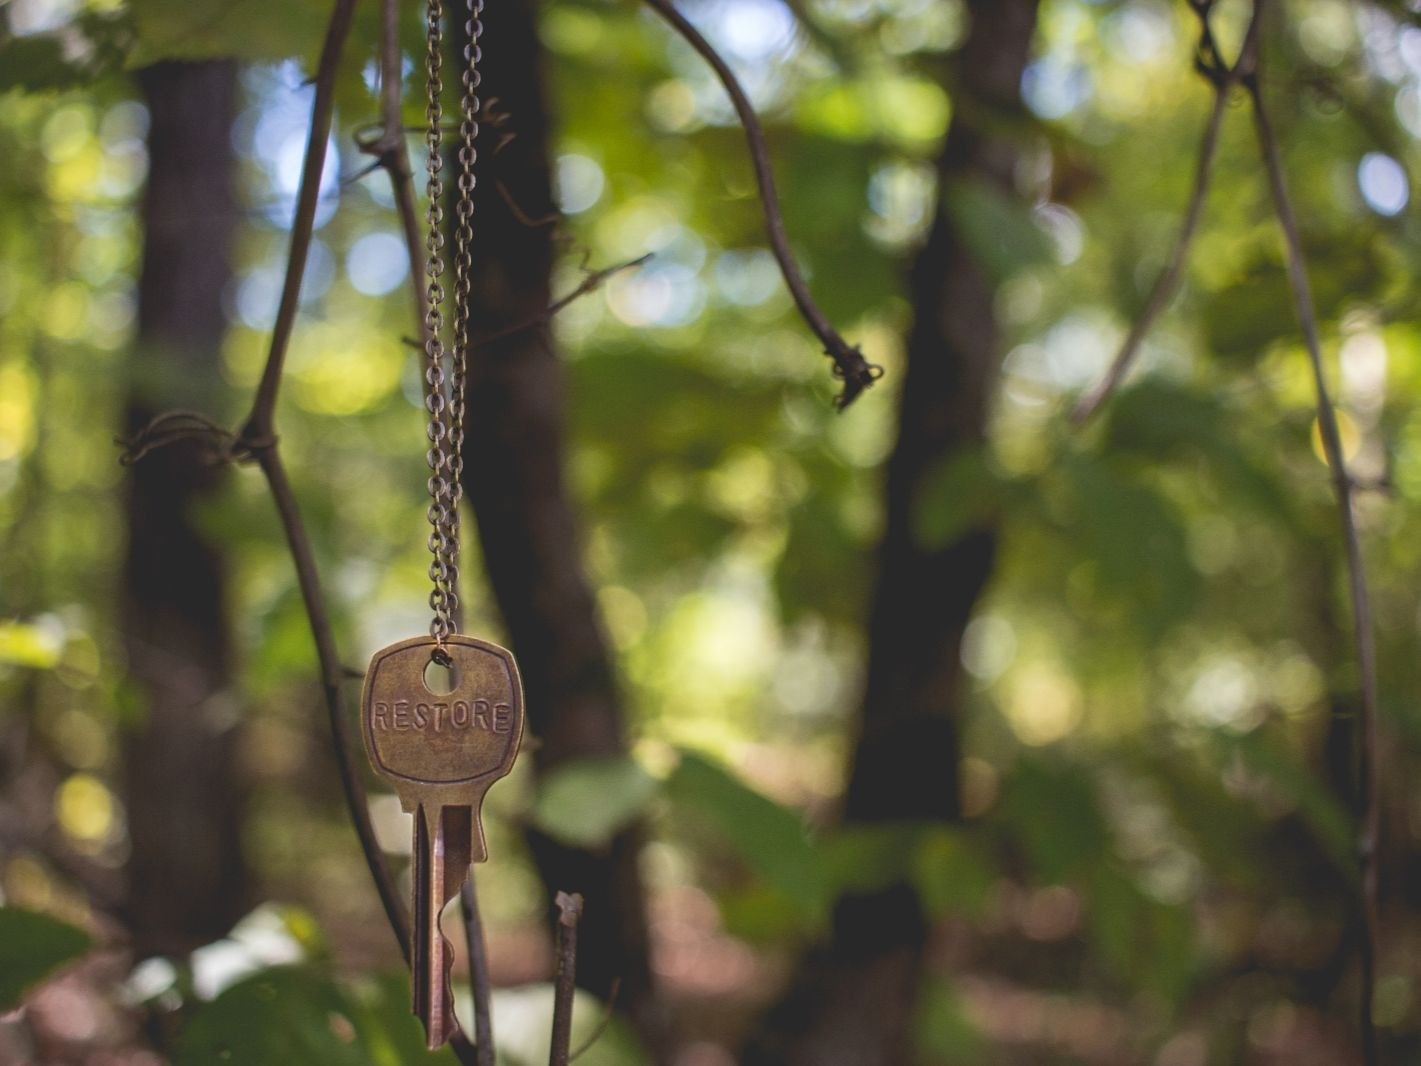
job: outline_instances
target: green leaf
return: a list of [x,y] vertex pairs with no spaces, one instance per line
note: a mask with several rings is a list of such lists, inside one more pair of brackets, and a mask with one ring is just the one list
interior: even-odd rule
[[606,845],[615,834],[642,813],[659,788],[659,782],[629,755],[609,758],[579,760],[558,767],[542,780],[530,814],[532,823],[550,836],[577,847],[596,847]]
[[1114,463],[1075,453],[1060,465],[1067,497],[1063,530],[1090,566],[1100,593],[1131,613],[1145,635],[1157,637],[1189,616],[1200,596],[1201,582],[1189,554],[1185,528],[1176,507],[1160,493]]
[[1303,819],[1312,829],[1339,870],[1350,877],[1355,869],[1353,827],[1346,809],[1297,753],[1288,749],[1264,729],[1237,736],[1218,730],[1212,736],[1218,747],[1221,765],[1226,768],[1233,759],[1241,759],[1249,771],[1265,779],[1294,803]]
[[913,1023],[915,1043],[923,1061],[933,1063],[982,1063],[987,1061],[988,1049],[982,1036],[965,1014],[960,1000],[950,983],[939,976],[926,980],[915,1009]]
[[213,1062],[233,1066],[270,1066],[275,1063],[310,1063],[325,1066],[378,1066],[359,1037],[355,1022],[358,1010],[334,982],[307,967],[280,967],[264,971],[228,988],[212,1002],[202,1006],[178,1037],[173,1057],[174,1066],[210,1066]]
[[1251,446],[1240,430],[1247,420],[1247,414],[1222,397],[1156,378],[1147,378],[1120,393],[1112,403],[1102,449],[1108,454],[1133,453],[1150,464],[1190,463],[1197,457],[1205,458],[1216,477],[1244,503],[1285,522],[1296,524],[1294,500],[1285,492],[1278,471],[1269,468],[1266,447]]
[[829,887],[834,895],[846,893],[868,894],[886,889],[909,879],[912,857],[928,829],[920,823],[901,822],[878,825],[845,825],[827,834],[820,843]]
[[1109,830],[1088,771],[1062,759],[1024,756],[1019,762],[1007,786],[1001,810],[1015,832],[1022,840],[1036,876],[1043,883],[1058,884],[1103,862],[1109,851]]
[[760,879],[747,884],[722,891],[717,898],[723,927],[729,935],[753,944],[771,948],[780,947],[816,930],[818,921],[824,912],[818,905],[806,906],[805,900],[792,897],[773,885]]
[[990,523],[1001,505],[1004,484],[990,465],[983,449],[970,449],[952,454],[940,461],[928,471],[915,499],[912,516],[914,541],[924,550],[934,550],[945,546],[970,530]]
[[810,838],[800,815],[749,787],[724,768],[699,754],[684,751],[680,763],[668,782],[668,793],[674,803],[705,816],[750,868],[785,893],[802,902],[814,904],[825,903],[826,887],[822,858]]
[[1023,268],[1047,262],[1051,256],[1051,242],[1033,220],[1027,207],[984,181],[957,181],[945,189],[944,206],[965,244],[986,273],[994,280],[1001,281]]
[[85,931],[41,913],[12,906],[0,907],[0,1012],[8,1011],[17,1005],[24,994],[60,967],[82,956],[90,947],[91,939]]
[[994,868],[990,860],[962,831],[939,827],[924,834],[912,856],[911,877],[926,911],[932,916],[979,916],[984,912],[995,878]]
[[[373,1066],[407,1066],[412,1063],[453,1065],[456,1059],[452,1050],[447,1048],[433,1054],[426,1050],[423,1028],[410,1010],[410,986],[408,972],[382,974],[372,979],[364,979],[354,986],[347,998],[360,1039]],[[461,1018],[469,1018],[465,1004],[461,1001],[456,1008]]]
[[1181,1003],[1196,969],[1195,933],[1189,913],[1182,907],[1162,903],[1144,894],[1132,878],[1108,862],[1097,867],[1090,876],[1088,896],[1089,925],[1094,942],[1121,982],[1137,983],[1171,1006]]

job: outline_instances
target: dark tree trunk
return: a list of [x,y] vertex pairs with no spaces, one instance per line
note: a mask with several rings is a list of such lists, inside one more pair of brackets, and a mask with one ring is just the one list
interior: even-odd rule
[[[991,527],[975,528],[946,545],[924,545],[915,538],[913,516],[932,473],[943,461],[983,444],[999,370],[999,328],[993,312],[996,285],[956,227],[946,202],[961,183],[984,183],[1011,197],[1020,150],[1010,119],[1021,111],[1019,87],[1035,27],[1038,0],[971,0],[972,30],[955,63],[954,120],[938,164],[940,203],[930,235],[910,274],[914,319],[908,341],[898,438],[887,469],[885,534],[878,550],[878,577],[868,624],[868,671],[843,812],[846,822],[954,822],[959,816],[958,775],[962,690],[959,642],[993,567],[997,532]],[[836,906],[830,939],[806,956],[786,998],[773,1010],[746,1056],[746,1062],[845,1066],[912,1062],[911,1023],[929,926],[911,885],[901,884],[873,894],[844,897]]]
[[[469,368],[465,479],[491,583],[524,677],[529,721],[541,745],[535,754],[540,772],[578,758],[616,755],[624,750],[620,699],[591,589],[583,572],[577,529],[563,474],[564,376],[546,329],[534,326],[473,351]],[[554,259],[548,110],[541,78],[536,5],[528,0],[487,4],[484,13],[482,98],[485,104],[476,195],[472,316],[474,339],[537,320],[551,302],[550,277]],[[640,833],[633,829],[618,835],[607,850],[592,852],[566,847],[535,831],[528,835],[548,895],[559,890],[582,893],[586,904],[580,929],[577,979],[581,986],[605,998],[619,980],[618,1002],[649,1036],[660,1030],[654,1014],[643,891],[638,865]]]
[[[183,952],[225,934],[247,905],[248,889],[240,837],[241,794],[235,766],[236,710],[230,687],[230,652],[222,559],[193,514],[220,476],[200,445],[186,441],[158,451],[133,467],[128,488],[128,546],[124,565],[121,609],[130,680],[140,698],[141,717],[125,740],[126,803],[131,847],[127,909],[138,954]],[[139,287],[138,329],[127,418],[131,431],[170,406],[204,409],[219,380],[218,363],[226,324],[221,299],[231,276],[229,254],[235,225],[234,164],[229,132],[236,104],[237,70],[233,62],[159,63],[137,77],[150,113],[148,186],[143,206],[145,241]]]

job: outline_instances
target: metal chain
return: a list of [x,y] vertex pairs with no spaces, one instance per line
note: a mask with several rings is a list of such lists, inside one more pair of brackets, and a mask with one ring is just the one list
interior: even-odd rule
[[426,71],[428,92],[426,116],[427,180],[427,300],[425,320],[427,332],[426,407],[429,414],[427,463],[432,473],[427,483],[431,501],[428,508],[431,591],[429,601],[434,617],[429,631],[439,645],[458,628],[458,567],[463,460],[465,390],[468,342],[474,173],[480,102],[478,96],[482,0],[467,0],[469,15],[461,87],[461,115],[456,206],[454,324],[447,389],[443,360],[446,351],[441,340],[444,260],[442,154],[442,0],[428,0]]
[[454,264],[455,268],[453,352],[449,417],[452,479],[454,488],[454,504],[450,511],[451,523],[447,532],[448,562],[457,607],[458,561],[460,538],[460,504],[463,494],[462,484],[466,374],[469,346],[472,226],[480,106],[479,90],[483,0],[466,0],[468,13],[466,28],[467,41],[463,55],[460,138],[458,165]]

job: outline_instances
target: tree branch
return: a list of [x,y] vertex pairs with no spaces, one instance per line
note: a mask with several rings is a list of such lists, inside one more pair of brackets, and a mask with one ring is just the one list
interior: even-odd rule
[[369,818],[367,801],[350,732],[343,694],[345,671],[338,655],[311,546],[276,444],[260,451],[256,459],[266,478],[284,530],[316,648],[320,668],[321,682],[345,799],[384,910],[407,963],[410,957],[410,929],[406,908],[377,841]]
[[[1252,104],[1257,139],[1276,216],[1285,241],[1287,276],[1314,379],[1318,424],[1338,506],[1345,546],[1354,632],[1354,649],[1361,686],[1360,739],[1358,746],[1358,866],[1361,892],[1359,917],[1362,929],[1359,1021],[1365,1066],[1375,1066],[1380,1061],[1372,1012],[1379,934],[1378,881],[1379,811],[1377,777],[1378,750],[1376,653],[1372,610],[1360,540],[1353,507],[1353,483],[1347,471],[1335,408],[1328,391],[1315,304],[1312,296],[1299,229],[1287,187],[1277,138],[1263,97],[1261,77],[1256,69],[1245,82]],[[1264,0],[1254,0],[1255,23],[1264,7]]]
[[1190,0],[1190,5],[1200,19],[1201,26],[1195,65],[1200,73],[1213,87],[1213,103],[1200,143],[1192,190],[1181,226],[1168,259],[1153,285],[1143,311],[1135,321],[1102,380],[1074,406],[1070,420],[1077,426],[1084,425],[1109,399],[1135,361],[1143,344],[1159,317],[1171,303],[1181,281],[1210,187],[1220,133],[1227,104],[1233,88],[1252,73],[1258,18],[1251,19],[1239,56],[1231,66],[1223,63],[1209,23],[1213,0]]
[[834,375],[844,383],[836,404],[842,410],[882,375],[882,368],[867,361],[857,347],[849,345],[835,329],[813,299],[791,250],[773,176],[763,129],[752,105],[735,75],[726,62],[700,32],[667,0],[645,0],[711,67],[728,94],[746,135],[771,248],[801,317],[820,340],[834,365]]
[[583,899],[578,893],[569,894],[559,891],[556,896],[555,902],[558,912],[556,931],[556,944],[557,965],[555,979],[555,993],[549,1066],[568,1066],[570,1059],[571,1030],[575,984],[578,925],[582,915]]
[[327,31],[314,82],[315,89],[310,130],[304,158],[281,298],[271,338],[268,356],[242,436],[271,437],[275,406],[287,350],[299,307],[299,297],[314,228],[314,221],[320,198],[320,181],[324,168],[334,109],[335,81],[343,48],[351,27],[356,0],[336,0]]
[[335,754],[347,807],[387,918],[407,963],[410,957],[410,928],[407,912],[374,834],[350,731],[342,690],[347,674],[338,654],[310,540],[280,455],[274,427],[275,408],[285,354],[298,312],[301,283],[312,237],[320,183],[333,116],[335,81],[352,20],[356,0],[336,0],[313,81],[315,89],[311,124],[293,224],[283,291],[264,370],[243,430],[232,434],[200,414],[178,411],[158,416],[129,443],[122,461],[134,463],[155,448],[186,437],[208,437],[220,459],[256,461],[265,476],[287,541],[317,653],[323,696],[332,733]]

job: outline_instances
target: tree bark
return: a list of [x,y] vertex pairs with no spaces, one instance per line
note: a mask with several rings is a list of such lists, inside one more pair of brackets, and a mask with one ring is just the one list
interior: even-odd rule
[[[930,234],[910,273],[914,319],[909,333],[898,437],[887,467],[885,532],[878,550],[878,575],[868,621],[868,669],[842,817],[849,823],[955,822],[959,817],[958,773],[962,692],[960,645],[965,627],[994,566],[997,531],[985,524],[944,545],[925,545],[914,536],[913,514],[940,463],[983,445],[999,371],[999,328],[994,313],[995,283],[953,221],[948,201],[962,183],[987,184],[1005,196],[1015,196],[1014,174],[1021,151],[1009,120],[1021,112],[1020,84],[1036,23],[1037,0],[971,0],[972,30],[955,63],[953,123],[938,162],[939,205]],[[744,1058],[744,1062],[849,1066],[913,1061],[911,1022],[929,926],[912,886],[899,883],[877,893],[845,896],[836,906],[829,940],[806,955],[786,997],[771,1011]]]
[[[582,568],[577,527],[564,476],[564,391],[562,370],[547,330],[538,324],[474,349],[469,359],[465,486],[476,517],[486,568],[525,681],[529,722],[540,743],[535,756],[541,773],[574,759],[617,755],[625,750],[620,697],[591,589]],[[474,340],[538,320],[550,303],[555,215],[549,159],[550,117],[543,86],[536,5],[532,0],[508,0],[484,8],[482,99],[486,107],[480,136],[474,229],[471,315]],[[643,889],[638,865],[640,830],[620,832],[603,852],[570,848],[534,830],[528,840],[550,901],[556,892],[580,893],[586,903],[579,933],[578,984],[605,999],[619,981],[618,1004],[653,1042],[661,1029],[654,1005]]]
[[[197,441],[183,441],[156,452],[132,467],[128,487],[128,538],[120,606],[130,681],[140,698],[141,718],[124,739],[124,757],[129,844],[127,915],[138,955],[184,952],[225,934],[248,904],[247,870],[241,846],[241,790],[236,767],[237,711],[230,687],[231,654],[222,559],[193,514],[221,477]],[[218,364],[226,323],[221,300],[231,277],[229,255],[237,219],[233,185],[235,167],[229,133],[236,106],[238,69],[233,61],[159,64],[139,72],[138,81],[150,114],[148,183],[143,208],[145,239],[139,285],[138,324],[127,413],[130,432],[169,407],[201,408],[220,380]]]

